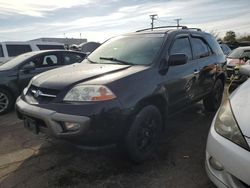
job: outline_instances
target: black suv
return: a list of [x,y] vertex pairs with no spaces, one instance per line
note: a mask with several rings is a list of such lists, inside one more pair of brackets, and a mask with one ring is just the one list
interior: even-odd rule
[[116,144],[123,147],[130,158],[135,161],[142,161],[151,155],[164,128],[166,119],[170,115],[194,103],[203,99],[205,108],[210,111],[216,110],[220,105],[223,93],[225,78],[222,67],[226,60],[218,43],[210,34],[185,27],[178,29],[170,29],[163,27],[167,29],[156,28],[152,31],[148,29],[112,38],[103,44],[93,52],[80,64],[76,64],[43,73],[32,79],[29,85],[18,99],[16,105],[18,117],[24,120],[25,127],[36,133],[42,132],[56,138],[66,139],[78,144],[83,144],[91,146],[111,144]]

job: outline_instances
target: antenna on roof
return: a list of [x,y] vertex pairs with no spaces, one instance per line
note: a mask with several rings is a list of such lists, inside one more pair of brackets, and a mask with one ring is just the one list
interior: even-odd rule
[[154,26],[154,20],[156,20],[156,18],[154,18],[159,16],[156,14],[151,14],[153,15],[149,15],[151,20],[151,30],[153,30]]
[[176,18],[178,19],[174,19],[177,23],[177,28],[181,27],[180,26],[180,20],[183,20],[180,18]]

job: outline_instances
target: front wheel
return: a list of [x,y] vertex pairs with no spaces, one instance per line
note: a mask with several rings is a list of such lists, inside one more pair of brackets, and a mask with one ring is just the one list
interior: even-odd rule
[[9,111],[13,108],[14,102],[14,100],[11,94],[8,90],[2,89],[0,89],[0,115],[3,114],[7,113]]
[[129,130],[128,131],[124,141],[126,153],[127,153],[129,158],[134,162],[138,163],[143,161],[147,159],[152,155],[155,148],[159,140],[162,129],[162,119],[161,114],[158,109],[154,106],[153,105],[149,105],[145,107],[144,107],[136,116]]
[[215,83],[211,92],[203,99],[203,103],[206,110],[210,112],[213,112],[217,110],[220,106],[222,100],[224,88],[224,86],[221,80],[219,78]]

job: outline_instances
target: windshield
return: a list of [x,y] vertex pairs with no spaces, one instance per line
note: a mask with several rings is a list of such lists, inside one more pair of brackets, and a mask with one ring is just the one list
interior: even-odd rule
[[110,39],[98,48],[88,56],[88,60],[93,63],[108,64],[119,64],[140,65],[148,65],[152,63],[154,58],[159,51],[163,42],[163,35],[153,34],[149,34],[147,35],[121,36]]
[[234,50],[229,54],[228,58],[235,59],[239,59],[241,56],[243,52],[243,49],[238,49],[240,48]]
[[32,57],[30,56],[34,53],[30,52],[28,53],[26,53],[18,56],[8,61],[1,65],[0,64],[0,68],[6,70],[11,69],[18,65],[25,60],[30,57]]

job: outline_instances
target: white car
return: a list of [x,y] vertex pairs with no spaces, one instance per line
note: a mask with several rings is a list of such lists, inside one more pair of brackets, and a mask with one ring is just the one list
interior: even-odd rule
[[30,41],[24,42],[13,41],[9,42],[0,42],[0,64],[4,63],[13,58],[24,53],[41,50],[58,49],[64,49],[64,44],[52,42],[38,42]]
[[[206,170],[209,177],[213,182],[216,186],[225,188],[228,187],[233,188],[237,187],[242,188],[250,187],[250,120],[250,79],[249,79],[232,93],[228,99],[220,108],[217,113],[214,119],[208,136],[206,152]],[[242,72],[243,72],[249,76],[250,74],[250,68],[249,64],[244,66],[248,68],[242,68]]]

